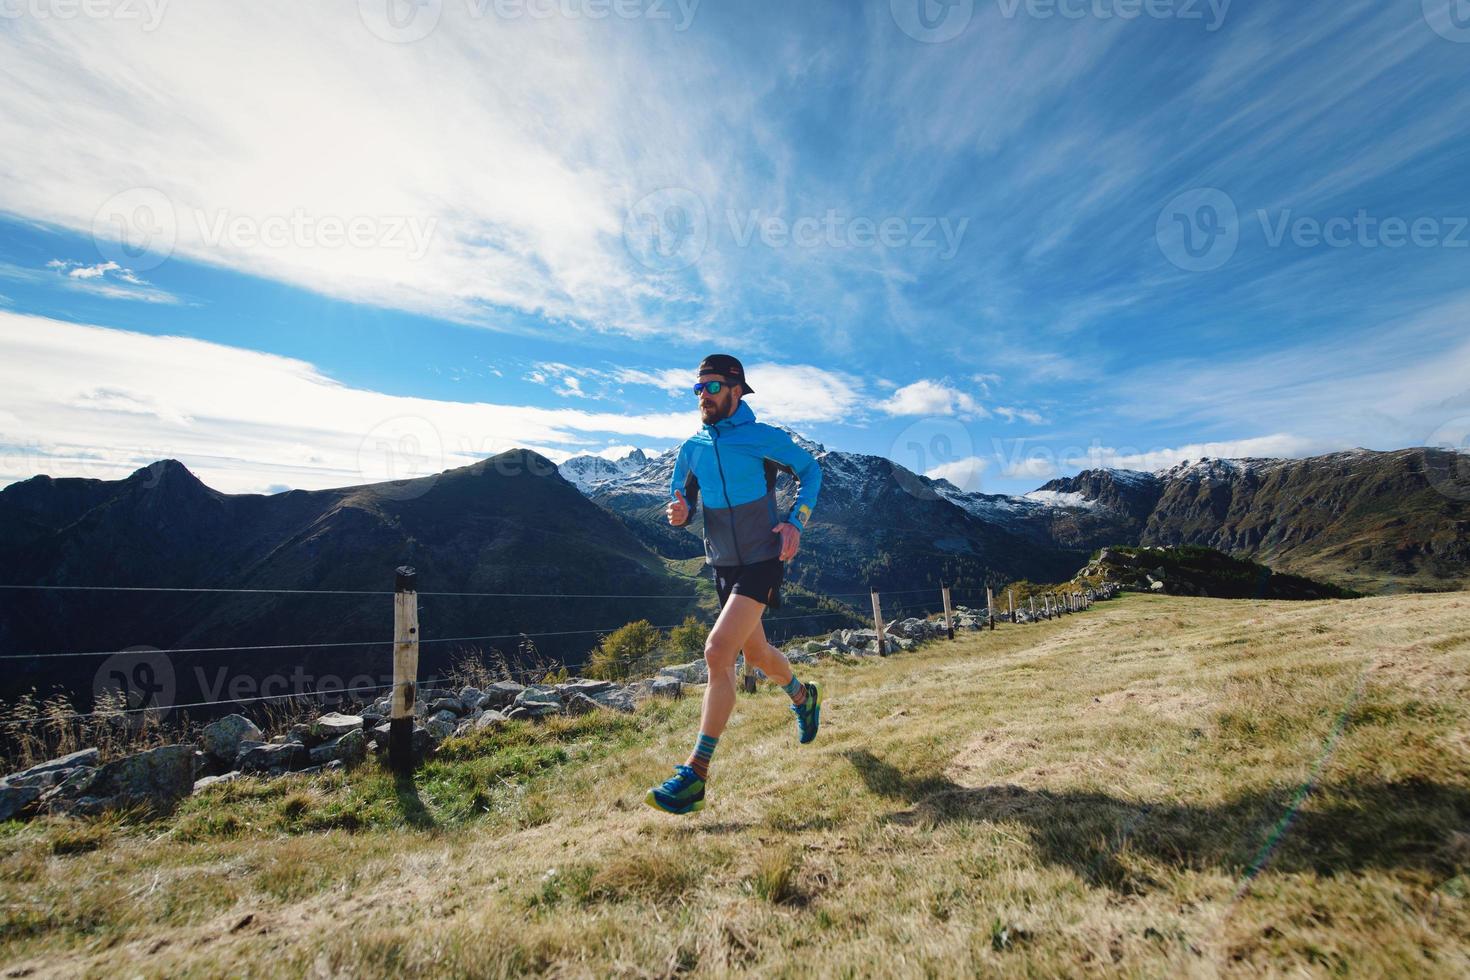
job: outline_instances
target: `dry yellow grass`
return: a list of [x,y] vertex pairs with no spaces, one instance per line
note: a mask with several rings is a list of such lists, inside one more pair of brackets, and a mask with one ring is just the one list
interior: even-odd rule
[[366,768],[346,777],[231,786],[159,823],[43,821],[0,831],[4,961],[15,975],[670,976],[683,973],[803,976],[1470,974],[1470,593],[1301,604],[1131,596],[1052,623],[975,634],[882,661],[823,665],[808,673],[825,685],[823,735],[801,748],[778,691],[743,699],[716,756],[707,810],[674,818],[643,807],[641,793],[687,752],[698,711],[694,698],[620,721],[581,721],[468,747],[407,786]]

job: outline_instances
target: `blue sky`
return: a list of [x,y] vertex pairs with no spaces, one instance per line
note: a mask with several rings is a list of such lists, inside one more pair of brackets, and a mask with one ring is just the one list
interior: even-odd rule
[[329,3],[100,3],[97,18],[34,0],[0,26],[0,484],[38,473],[116,477],[163,455],[180,458],[212,485],[235,492],[343,485],[437,470],[522,444],[552,455],[668,448],[698,425],[686,378],[705,352],[741,355],[757,388],[751,408],[834,448],[874,453],[985,492],[1022,492],[1091,464],[1154,469],[1199,456],[1301,456],[1340,449],[1464,443],[1470,427],[1470,136],[1470,11],[1451,3],[1068,0],[774,4],[644,0],[369,0]]

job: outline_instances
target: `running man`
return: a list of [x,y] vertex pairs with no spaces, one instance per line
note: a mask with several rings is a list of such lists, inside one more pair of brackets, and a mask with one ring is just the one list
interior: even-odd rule
[[[753,393],[739,359],[715,353],[699,364],[697,393],[703,429],[682,444],[673,470],[668,517],[671,526],[686,527],[703,492],[704,542],[722,607],[704,648],[709,671],[698,740],[689,758],[666,783],[647,791],[646,803],[667,813],[682,814],[703,809],[710,759],[730,717],[736,698],[735,661],[743,648],[748,668],[759,668],[790,695],[801,744],[811,743],[818,731],[821,699],[817,684],[799,682],[785,656],[767,641],[760,619],[767,607],[779,608],[785,562],[796,556],[820,488],[821,472],[817,461],[779,428],[758,422],[742,396]],[[774,488],[779,471],[794,474],[800,489],[791,512],[783,521],[778,518]]]

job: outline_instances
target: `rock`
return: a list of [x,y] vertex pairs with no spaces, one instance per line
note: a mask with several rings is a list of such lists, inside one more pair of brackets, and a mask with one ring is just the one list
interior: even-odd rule
[[333,761],[340,761],[347,765],[356,765],[365,759],[367,748],[367,736],[360,728],[352,729],[333,740],[310,750],[309,757],[311,763],[318,765]]
[[77,791],[88,793],[82,800],[94,800],[94,804],[81,808],[88,812],[124,805],[143,805],[158,811],[166,811],[192,792],[195,780],[194,765],[194,746],[176,744],[162,746],[106,763]]
[[509,718],[522,717],[515,712],[523,712],[529,717],[538,718],[561,713],[564,705],[559,701],[544,701],[532,699],[519,699],[509,715]]
[[563,700],[569,701],[571,695],[579,693],[591,697],[614,689],[616,685],[612,681],[580,679],[570,683],[556,685],[555,690]]
[[269,744],[259,745],[242,751],[237,764],[239,769],[244,772],[277,775],[290,771],[306,768],[310,763],[310,753],[303,744],[294,741],[277,744]]
[[455,712],[448,709],[442,709],[433,713],[429,719],[425,722],[426,728],[429,721],[434,721],[447,723],[453,726],[459,721],[459,715]]
[[323,740],[334,739],[347,734],[353,730],[362,731],[364,720],[362,716],[332,712],[321,716],[314,721],[311,727],[314,735]]
[[892,638],[892,643],[900,650],[906,651],[914,648],[916,644],[914,640],[901,636]]
[[82,766],[96,767],[100,760],[100,751],[93,746],[30,767],[24,771],[5,777],[3,781],[15,785],[23,777],[27,777],[43,773],[58,772]]
[[455,717],[466,713],[467,709],[464,703],[456,696],[451,697],[440,697],[432,701],[428,707],[428,713],[432,718],[446,712]]
[[24,809],[39,798],[43,788],[39,785],[20,785],[0,784],[0,822],[12,819]]
[[239,778],[242,774],[239,770],[236,770],[218,775],[207,776],[197,780],[194,784],[193,791],[197,792],[210,786],[231,782]]
[[[415,760],[421,760],[433,751],[434,740],[426,727],[415,724],[411,736],[411,746],[410,750]],[[391,723],[384,723],[373,730],[373,734],[377,752],[385,754],[388,750]]]
[[478,688],[471,686],[464,686],[458,693],[459,700],[468,708],[472,708],[476,707],[483,696],[483,691]]
[[498,711],[490,710],[484,712],[480,717],[473,722],[474,728],[478,730],[492,729],[504,724],[507,720],[507,716]]
[[1164,592],[1165,588],[1165,583],[1161,581],[1157,581],[1150,579],[1150,591],[1157,592]]
[[803,652],[810,654],[816,654],[821,652],[828,648],[826,644],[818,641],[807,641],[803,647]]
[[204,750],[216,758],[232,763],[239,754],[241,741],[260,742],[264,740],[261,730],[251,721],[243,715],[233,714],[220,719],[206,726],[203,731],[203,742]]
[[566,710],[569,715],[582,715],[600,710],[603,706],[597,701],[582,692],[573,692],[566,701]]
[[320,744],[322,738],[312,735],[311,726],[304,723],[299,723],[291,726],[286,735],[286,741],[299,743],[309,748]]
[[601,706],[610,709],[630,713],[636,711],[636,704],[635,697],[632,691],[625,688],[613,686],[607,690],[588,696]]
[[705,660],[696,660],[686,664],[665,667],[659,670],[658,677],[674,677],[684,684],[702,684],[708,682],[708,668]]
[[656,696],[675,698],[681,698],[683,683],[678,677],[661,675],[652,680],[650,691],[651,695]]
[[521,706],[514,706],[506,714],[507,720],[529,720],[533,717],[530,711]]
[[448,714],[452,720],[445,720],[438,715],[426,722],[424,728],[435,742],[442,741],[454,734],[458,718],[451,712],[444,711],[439,714]]
[[486,688],[478,706],[487,709],[500,709],[512,705],[516,699],[525,689],[524,685],[509,681],[497,681]]

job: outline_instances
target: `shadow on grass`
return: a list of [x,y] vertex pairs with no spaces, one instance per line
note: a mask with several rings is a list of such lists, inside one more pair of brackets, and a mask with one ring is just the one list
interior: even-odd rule
[[1394,781],[1325,783],[1306,793],[1297,785],[1243,793],[1216,805],[1136,802],[1097,792],[1053,792],[1008,785],[965,787],[941,776],[912,777],[865,750],[844,753],[873,794],[905,802],[909,807],[886,817],[895,823],[938,825],[955,822],[1003,822],[1024,824],[1041,859],[1067,867],[1092,884],[1129,894],[1144,892],[1157,884],[1127,859],[1130,854],[1179,869],[1213,868],[1248,877],[1266,868],[1331,876],[1368,868],[1422,870],[1448,876],[1461,871],[1449,843],[1470,824],[1470,790],[1417,777]]
[[413,775],[408,774],[395,775],[395,787],[397,799],[405,820],[411,826],[421,829],[434,828],[436,821],[420,799]]

